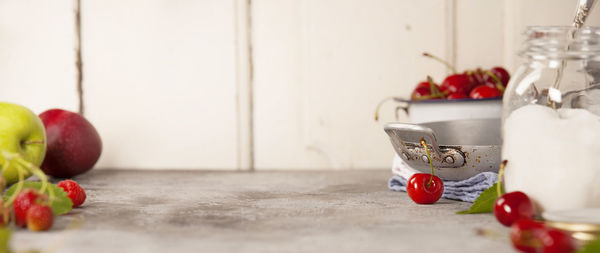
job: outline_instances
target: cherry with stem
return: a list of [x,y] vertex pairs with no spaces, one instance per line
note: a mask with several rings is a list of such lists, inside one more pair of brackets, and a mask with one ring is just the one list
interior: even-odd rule
[[431,176],[429,180],[426,185],[426,188],[430,187],[432,182],[433,182],[434,172],[434,170],[430,155],[428,149],[428,147],[423,137],[421,137],[420,142],[423,147],[424,147],[426,154],[426,155],[428,159],[431,170]]
[[423,173],[416,173],[411,176],[407,181],[406,190],[408,195],[415,203],[420,204],[432,204],[441,198],[444,189],[444,185],[442,180],[438,177],[434,175],[434,171],[431,157],[429,153],[427,144],[422,137],[420,141],[424,147],[431,169],[431,174]]
[[500,79],[493,73],[490,71],[486,71],[485,73],[493,79],[496,84],[495,87],[496,88],[502,93],[504,93],[505,90],[504,85]]
[[379,117],[379,111],[381,107],[384,103],[388,101],[397,98],[393,96],[389,96],[391,97],[387,97],[381,100],[376,107],[375,111],[375,115],[374,117],[375,121],[378,121]]
[[435,60],[445,65],[453,74],[457,72],[454,66],[448,62],[438,57],[427,52],[425,52],[424,51],[423,56],[434,59]]
[[535,208],[533,203],[526,194],[520,191],[515,191],[503,194],[501,186],[502,178],[507,161],[505,159],[501,164],[498,176],[497,186],[497,193],[498,197],[495,202],[493,211],[496,218],[500,223],[506,226],[510,226],[515,223],[523,219],[530,220],[535,217]]

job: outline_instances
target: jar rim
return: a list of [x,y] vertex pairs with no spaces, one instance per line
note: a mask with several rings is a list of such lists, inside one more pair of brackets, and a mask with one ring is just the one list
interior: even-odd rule
[[[536,25],[532,26],[526,26],[526,28],[525,32],[531,31],[535,31],[544,32],[544,31],[549,32],[563,32],[575,30],[576,28],[572,26],[545,26]],[[600,27],[594,26],[585,26],[581,28],[580,27],[580,31],[589,31],[600,32]]]
[[578,30],[574,27],[570,26],[527,26],[524,35],[526,36],[525,47],[520,53],[520,55],[526,57],[534,59],[596,59],[600,58],[600,27],[586,26]]

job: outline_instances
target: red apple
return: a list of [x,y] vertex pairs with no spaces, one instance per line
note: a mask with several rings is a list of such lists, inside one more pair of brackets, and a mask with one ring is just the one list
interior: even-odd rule
[[46,128],[47,142],[47,152],[41,168],[46,174],[56,177],[63,178],[69,178],[89,171],[95,164],[100,156],[102,148],[102,143],[99,135],[93,125],[82,116],[76,113],[60,109],[50,109],[39,115]]

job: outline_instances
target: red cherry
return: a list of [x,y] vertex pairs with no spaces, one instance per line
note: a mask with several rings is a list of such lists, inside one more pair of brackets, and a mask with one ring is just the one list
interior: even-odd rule
[[489,81],[488,81],[483,84],[483,85],[494,88],[497,88],[497,83]]
[[570,253],[575,251],[575,240],[567,233],[557,229],[547,227],[541,222],[528,219],[523,219],[514,223],[511,227],[510,237],[514,247],[522,252],[533,253]]
[[495,216],[499,222],[506,226],[511,226],[515,222],[522,219],[533,219],[535,216],[535,210],[534,206],[532,202],[525,193],[518,191],[507,193],[497,199],[494,206],[494,212]]
[[554,229],[550,228],[543,232],[540,236],[543,246],[543,253],[570,253],[575,251],[575,242],[573,238],[567,233],[558,229]]
[[419,82],[411,94],[411,100],[420,101],[420,100],[437,99],[441,99],[441,95],[439,93],[437,94],[433,94],[432,89],[432,88],[437,90],[435,92],[439,91],[439,86],[431,81],[431,84],[428,79],[428,81]]
[[[501,67],[495,67],[490,70],[490,72],[493,74],[500,80],[505,87],[508,83],[510,78],[510,75],[507,70]],[[484,74],[484,80],[488,82],[492,82],[495,83],[495,80],[490,76],[486,74],[485,76]]]
[[541,252],[543,245],[540,236],[546,229],[545,225],[541,222],[536,221],[527,219],[523,219],[514,223],[511,227],[510,238],[514,247],[518,250],[522,252],[531,253]]
[[479,68],[478,69],[471,71],[467,71],[464,73],[468,76],[471,83],[471,87],[475,87],[477,86],[485,83],[485,75],[484,71]]
[[[422,173],[416,173],[409,179],[407,185],[406,190],[410,198],[415,202],[419,204],[432,204],[441,198],[444,188],[442,180],[438,177],[434,175]],[[431,180],[432,176],[434,178]]]
[[426,81],[424,81],[419,83],[418,83],[416,87],[415,88],[415,89],[422,88],[420,87],[430,89],[430,83]]
[[496,88],[487,86],[485,85],[480,85],[471,90],[471,91],[469,95],[470,98],[477,99],[492,98],[497,97],[501,97],[502,95],[501,91]]
[[462,93],[453,93],[451,94],[446,97],[448,100],[459,99],[465,99],[469,97]]
[[472,83],[468,75],[464,74],[454,74],[445,78],[443,82],[440,86],[440,90],[443,92],[447,92],[448,94],[459,93],[468,94],[472,86]]
[[429,99],[431,95],[431,92],[429,88],[427,87],[418,87],[414,89],[411,95],[411,100],[422,100]]

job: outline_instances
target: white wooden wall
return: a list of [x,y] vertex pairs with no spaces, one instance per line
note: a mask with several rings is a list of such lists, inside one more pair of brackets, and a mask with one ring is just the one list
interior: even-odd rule
[[[374,107],[380,99],[390,95],[408,96],[414,85],[428,74],[440,81],[447,72],[441,65],[420,56],[427,51],[450,60],[460,69],[502,65],[513,71],[519,62],[515,54],[524,38],[520,35],[527,25],[569,25],[576,0],[429,0],[425,1],[391,0],[244,0],[217,1],[213,0],[111,0],[99,1],[81,0],[85,114],[98,129],[104,141],[104,150],[98,168],[205,169],[361,169],[388,168],[393,152],[382,126],[384,122],[394,120],[392,103],[383,107],[381,122],[373,122]],[[23,104],[38,113],[54,107],[76,110],[78,105],[75,67],[73,2],[69,0],[0,0],[0,100]],[[594,15],[588,23],[600,26],[600,15]]]

